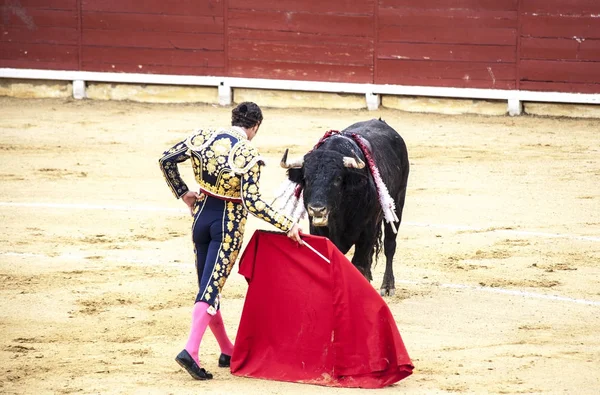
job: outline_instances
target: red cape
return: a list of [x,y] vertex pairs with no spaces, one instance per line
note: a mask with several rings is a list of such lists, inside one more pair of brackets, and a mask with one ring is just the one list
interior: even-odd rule
[[320,253],[322,257],[308,247],[297,245],[284,234],[256,231],[242,255],[239,271],[247,280],[249,284],[231,362],[231,370],[234,375],[266,379],[307,383],[338,387],[382,388],[411,375],[413,367],[389,308],[379,294],[351,263],[327,238],[307,235],[302,238]]

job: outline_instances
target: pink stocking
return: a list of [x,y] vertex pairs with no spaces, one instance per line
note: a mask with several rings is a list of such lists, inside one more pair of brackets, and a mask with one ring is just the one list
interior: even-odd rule
[[233,345],[227,335],[226,330],[220,310],[219,310],[210,322],[210,328],[213,334],[217,340],[220,347],[222,353],[226,355],[231,356],[233,351]]
[[201,366],[198,357],[201,341],[206,330],[213,317],[207,311],[209,305],[204,302],[199,302],[194,305],[192,316],[192,323],[190,333],[185,348],[199,366]]

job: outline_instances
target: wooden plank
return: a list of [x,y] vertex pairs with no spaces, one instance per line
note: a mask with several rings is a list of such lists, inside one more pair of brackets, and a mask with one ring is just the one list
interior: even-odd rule
[[401,7],[408,8],[435,9],[443,10],[454,9],[488,10],[517,10],[519,0],[379,0],[380,7],[393,7],[397,8]]
[[557,92],[580,93],[590,93],[595,94],[600,93],[600,83],[590,84],[566,83],[545,82],[525,81],[521,81],[520,84],[522,90],[540,91]]
[[[373,50],[373,67],[372,78],[373,82],[376,74],[377,76],[377,67],[378,63],[377,59],[379,56],[378,48],[379,40],[379,35],[378,35],[380,23],[379,22],[380,9],[379,0],[375,0],[378,2],[375,5],[373,16],[373,35],[374,39]],[[371,101],[367,95],[367,102]],[[367,107],[372,107],[369,103]]]
[[476,44],[499,45],[516,46],[517,30],[513,29],[464,28],[458,27],[452,29],[446,28],[421,26],[423,27],[412,27],[384,26],[379,29],[379,42],[400,42],[454,44]]
[[229,9],[246,10],[277,11],[292,12],[327,13],[354,14],[363,14],[372,15],[374,6],[376,0],[365,0],[361,1],[351,0],[304,0],[300,1],[296,0],[279,0],[275,2],[271,0],[256,0],[249,2],[246,0],[230,0],[227,2]]
[[223,8],[221,0],[129,0],[125,1],[121,0],[82,0],[82,12],[95,11],[99,11],[119,13],[159,14],[172,15],[203,16],[223,16]]
[[317,42],[311,45],[307,44],[301,45],[293,45],[286,43],[258,42],[235,40],[229,40],[229,47],[230,59],[245,60],[258,60],[280,62],[317,63],[343,65],[372,65],[373,59],[372,49],[366,50],[362,47],[337,45],[320,44]]
[[514,81],[516,74],[516,66],[513,64],[485,62],[454,62],[425,60],[421,61],[393,60],[382,59],[378,61],[378,78],[392,79],[397,75],[405,75],[421,79],[440,79],[471,80],[498,81],[507,80]]
[[77,45],[78,41],[78,32],[76,28],[39,27],[33,30],[26,27],[14,26],[7,26],[0,29],[0,41],[5,41],[19,43],[38,43],[61,44],[66,44]]
[[575,37],[588,39],[593,38],[600,38],[600,18],[588,16],[566,16],[530,15],[525,14],[521,16],[521,36],[570,38]]
[[576,83],[593,84],[600,82],[600,70],[599,63],[595,62],[580,62],[558,61],[532,60],[521,60],[520,65],[520,70],[521,81],[565,82],[570,83]]
[[[520,55],[522,59],[553,60],[592,61],[600,62],[600,44],[600,40],[585,40],[542,38],[521,38],[521,53]],[[600,67],[599,62],[597,67]]]
[[34,9],[28,9],[26,15],[13,12],[9,7],[4,6],[0,7],[0,12],[3,16],[2,25],[7,26],[26,26],[32,29],[40,27],[72,27],[76,28],[78,23],[76,10],[56,10]]
[[287,43],[291,45],[302,44],[311,44],[317,42],[321,44],[332,44],[350,46],[359,46],[366,50],[372,46],[374,40],[370,37],[328,35],[316,33],[302,33],[290,31],[277,31],[255,30],[249,30],[237,28],[228,28],[228,36],[230,40],[242,40],[268,42],[272,42]]
[[26,43],[0,42],[0,58],[4,59],[25,61],[33,63],[41,62],[71,64],[77,65],[77,46],[69,45],[42,44],[34,43]]
[[395,84],[409,86],[426,86],[441,87],[464,88],[493,89],[506,89],[504,90],[516,89],[516,82],[513,80],[492,81],[480,80],[448,79],[432,78],[414,78],[410,76],[397,74],[393,76],[377,77],[375,79],[375,84]]
[[[72,70],[76,71],[79,70],[77,62],[68,61],[66,62],[49,62],[32,60],[12,59],[2,59],[0,54],[0,68],[10,68],[33,69],[56,70]],[[1,50],[1,44],[0,46],[0,52]]]
[[24,11],[28,13],[29,9],[35,8],[51,10],[77,10],[77,0],[8,0],[3,0],[3,5],[7,6],[18,12]]
[[229,59],[229,76],[237,77],[258,78],[283,79],[317,81],[339,82],[362,83],[368,83],[372,81],[372,76],[373,68],[370,66],[358,66],[338,65],[334,66],[322,64],[300,63],[255,61]]
[[331,14],[318,14],[296,13],[291,14],[282,12],[263,12],[230,10],[228,14],[229,17],[228,22],[229,27],[253,30],[287,31],[292,32],[309,33],[332,34],[346,36],[350,36],[371,37],[373,33],[373,18],[366,16],[343,15]]
[[216,67],[184,66],[160,65],[144,65],[140,68],[138,64],[124,64],[118,63],[112,64],[88,62],[82,62],[82,70],[87,71],[112,72],[155,74],[178,75],[214,76],[225,76],[225,69]]
[[398,43],[383,43],[378,45],[379,59],[396,59],[419,60],[465,61],[478,62],[493,62],[514,63],[516,60],[516,48],[508,46],[472,45],[440,44]]
[[85,12],[82,16],[82,24],[85,29],[91,29],[139,31],[171,32],[194,33],[224,33],[223,17],[189,16],[163,15],[149,14],[113,13],[99,12]]
[[224,53],[223,55],[224,63],[223,67],[226,74],[229,69],[229,59],[230,55],[229,46],[229,38],[228,34],[229,26],[229,10],[227,5],[229,0],[224,0],[223,5],[223,15],[224,25],[223,29],[224,47]]
[[224,52],[193,50],[163,49],[130,48],[100,47],[82,46],[82,62],[89,63],[122,64],[141,65],[143,66],[154,65],[184,66],[188,67],[192,65],[199,67],[223,67],[224,61]]
[[568,14],[583,15],[600,14],[600,1],[596,0],[571,0],[567,1],[561,0],[521,0],[521,12],[528,13],[544,13],[554,15]]
[[130,31],[108,30],[92,30],[84,29],[82,33],[82,45],[93,46],[145,48],[180,49],[188,50],[193,49],[197,50],[218,51],[224,51],[223,34],[193,34],[189,33]]
[[449,9],[444,11],[423,9],[407,8],[396,9],[392,8],[384,8],[379,11],[378,20],[379,26],[387,25],[396,26],[413,26],[440,27],[453,28],[457,27],[466,28],[517,28],[517,11],[489,11],[457,10]]

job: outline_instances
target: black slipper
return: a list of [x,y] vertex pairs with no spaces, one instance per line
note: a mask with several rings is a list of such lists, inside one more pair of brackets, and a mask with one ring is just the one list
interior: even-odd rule
[[218,362],[218,366],[223,368],[224,367],[230,367],[231,356],[221,353]]
[[189,373],[194,379],[199,380],[208,380],[213,378],[213,375],[205,370],[204,368],[200,368],[188,352],[184,349],[179,353],[175,359],[177,363]]

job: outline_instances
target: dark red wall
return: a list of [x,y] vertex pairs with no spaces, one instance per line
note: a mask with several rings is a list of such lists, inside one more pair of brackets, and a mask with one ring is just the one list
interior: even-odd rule
[[80,35],[77,0],[2,0],[1,4],[0,55],[0,67],[54,69],[79,70],[79,45]]
[[375,82],[408,85],[446,86],[457,87],[511,89],[516,88],[516,51],[518,31],[518,0],[380,0],[378,14],[377,67]]
[[225,76],[344,82],[600,93],[600,0],[302,0],[116,0],[1,0],[0,67]]
[[521,90],[545,90],[590,93],[600,93],[600,0],[521,0],[520,56],[518,81]]
[[227,0],[228,67],[230,76],[365,83],[372,82],[373,74],[374,19],[373,14],[375,0],[352,1],[348,0],[252,0]]
[[81,70],[200,75],[222,75],[226,74],[225,59],[223,4],[222,0],[189,0],[167,1],[155,0],[151,1],[135,0],[81,0]]

